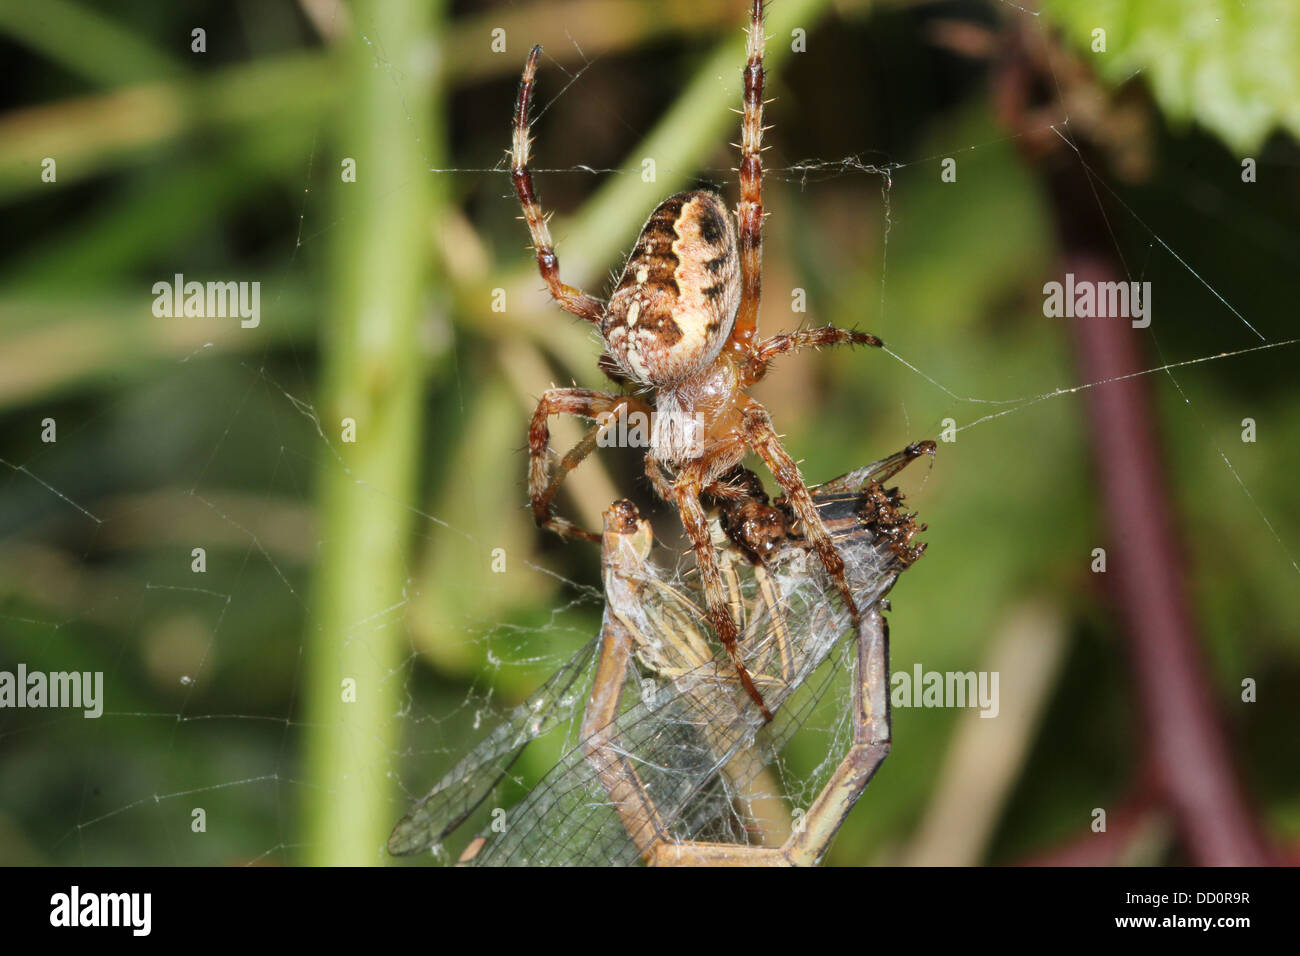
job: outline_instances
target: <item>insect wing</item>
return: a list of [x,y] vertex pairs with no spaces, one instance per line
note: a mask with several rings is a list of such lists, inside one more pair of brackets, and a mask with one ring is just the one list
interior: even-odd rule
[[599,642],[593,641],[576,654],[523,703],[512,709],[505,719],[470,753],[460,761],[397,823],[388,840],[388,851],[395,855],[408,855],[423,851],[437,844],[460,825],[475,810],[500,782],[528,743],[542,736],[572,716],[585,688],[584,679]]
[[[744,839],[745,822],[736,816],[737,799],[753,776],[779,753],[836,680],[840,661],[831,654],[850,628],[849,616],[813,556],[797,546],[765,576],[747,576],[742,603],[749,609],[744,654],[776,716],[767,726],[753,701],[738,683],[725,652],[686,672],[658,682],[630,680],[624,690],[626,706],[610,726],[572,748],[520,804],[507,813],[505,832],[492,834],[474,861],[476,865],[626,865],[635,863],[652,840]],[[827,483],[816,497],[846,558],[846,572],[859,607],[869,607],[883,598],[907,564],[889,537],[878,532],[887,525],[877,505],[864,515],[872,481],[888,478],[928,449],[918,446]],[[648,562],[635,586],[624,591],[607,583],[605,625],[640,630],[640,639],[669,647],[689,643],[681,633],[689,621],[703,619],[702,612],[682,614],[684,592],[698,608],[699,595],[670,586]],[[622,764],[623,800],[612,800],[608,779],[602,780],[591,754],[597,736]],[[774,646],[784,634],[790,644],[781,652]],[[821,668],[831,658],[836,666]]]

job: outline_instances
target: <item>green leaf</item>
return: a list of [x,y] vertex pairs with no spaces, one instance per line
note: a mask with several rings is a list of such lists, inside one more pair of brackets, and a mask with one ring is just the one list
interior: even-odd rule
[[[1100,75],[1110,83],[1120,83],[1140,71],[1163,112],[1174,121],[1194,121],[1209,129],[1242,156],[1256,149],[1276,127],[1300,138],[1300,5],[1293,0],[1044,0],[1043,10],[1093,61]],[[1094,30],[1105,29],[1105,52],[1094,52]]]

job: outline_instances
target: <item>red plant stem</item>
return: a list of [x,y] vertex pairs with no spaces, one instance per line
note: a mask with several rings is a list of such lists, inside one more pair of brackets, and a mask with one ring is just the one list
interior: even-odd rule
[[1131,796],[1121,805],[1108,813],[1106,831],[1099,833],[1089,832],[1052,849],[1020,861],[1019,865],[1052,867],[1061,866],[1112,866],[1124,864],[1125,856],[1152,826],[1158,823],[1163,810],[1148,787]]
[[[1106,382],[1083,392],[1109,536],[1106,578],[1126,629],[1147,737],[1147,754],[1162,801],[1172,812],[1190,861],[1199,865],[1257,865],[1267,863],[1269,856],[1235,769],[1206,668],[1188,596],[1186,562],[1176,539],[1176,521],[1162,465],[1146,377],[1109,381],[1145,368],[1139,332],[1122,318],[1067,319],[1083,381]],[[1101,282],[1123,280],[1109,251],[1109,233],[1082,167],[1059,154],[1049,161],[1048,182],[1064,252],[1062,270],[1080,281]]]
[[[1143,356],[1141,332],[1123,318],[1067,318],[1082,381],[1097,384],[1083,392],[1108,535],[1106,578],[1126,631],[1143,725],[1145,764],[1138,777],[1150,780],[1159,804],[1171,811],[1185,853],[1197,865],[1256,865],[1269,863],[1271,854],[1236,771],[1204,659],[1187,591],[1188,573],[1160,454],[1147,377],[1115,380],[1149,367]],[[1031,114],[1035,90],[1059,91],[1060,66],[1051,65],[1067,56],[1046,34],[1010,33],[992,88],[994,109],[1016,139],[1027,162],[1039,170],[1045,181],[1062,254],[1060,281],[1073,272],[1076,283],[1126,280],[1116,260],[1111,230],[1082,160],[1089,152],[1085,124],[1066,129],[1078,151]],[[1172,321],[1173,315],[1152,315],[1155,323]],[[1073,82],[1089,82],[1084,69]]]

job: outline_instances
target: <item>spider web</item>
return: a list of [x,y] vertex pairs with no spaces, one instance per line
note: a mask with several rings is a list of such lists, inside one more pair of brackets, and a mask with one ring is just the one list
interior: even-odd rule
[[[106,707],[98,721],[54,710],[0,712],[0,741],[9,768],[0,787],[0,828],[9,834],[6,862],[145,863],[288,863],[303,859],[301,804],[328,783],[303,774],[302,680],[312,634],[311,571],[322,546],[310,505],[314,477],[323,467],[345,468],[336,430],[312,399],[312,349],[305,345],[268,345],[242,357],[204,342],[174,361],[158,364],[122,394],[59,407],[57,444],[9,443],[0,464],[4,544],[0,551],[2,668],[104,671]],[[890,344],[884,353],[791,360],[760,393],[815,482],[954,425],[922,493],[909,501],[931,525],[931,551],[894,594],[895,670],[917,661],[966,671],[978,667],[996,614],[980,600],[981,578],[941,558],[946,534],[999,535],[970,516],[974,508],[1002,516],[1006,496],[1024,491],[1000,460],[1011,446],[1058,463],[1036,477],[1077,496],[1084,453],[1072,420],[1080,394],[1108,383],[1079,380],[1059,351],[1057,319],[1010,326],[1007,334],[1041,345],[1043,364],[1014,378],[997,365],[998,350],[956,348],[944,322],[977,324],[993,310],[987,289],[957,317],[927,315],[928,291],[922,260],[946,255],[946,229],[960,236],[954,255],[980,240],[953,219],[997,216],[987,204],[964,212],[962,182],[1000,176],[1019,203],[1006,218],[1033,218],[1015,169],[1014,140],[980,118],[978,103],[951,111],[894,157],[863,143],[845,159],[802,159],[778,100],[768,141],[764,330],[830,321],[877,331]],[[407,627],[436,589],[430,571],[476,553],[467,599],[448,611],[436,647],[414,635],[396,672],[402,705],[391,717],[398,743],[376,757],[394,781],[390,823],[552,672],[596,635],[604,602],[594,564],[551,546],[513,539],[504,578],[490,570],[495,541],[434,493],[403,503],[418,523],[403,601],[352,623],[355,641],[380,641]],[[1196,254],[1227,188],[1212,189],[1200,215],[1165,220],[1128,200],[1078,153],[1071,117],[1062,110],[1043,125],[1072,150],[1077,180],[1109,218],[1116,254],[1130,280],[1152,279],[1176,301],[1218,318],[1207,336],[1158,317],[1148,331],[1154,362],[1140,371],[1184,436],[1177,452],[1185,507],[1215,514],[1215,527],[1260,528],[1269,547],[1248,565],[1292,592],[1300,569],[1291,500],[1235,435],[1242,415],[1263,416],[1271,396],[1291,375],[1295,344],[1280,316],[1242,305],[1232,266]],[[790,750],[776,753],[769,790],[750,795],[804,808],[849,742],[847,668],[827,665],[826,688]],[[338,221],[316,188],[329,161],[318,128],[300,177],[304,188],[279,260],[290,277],[316,268]],[[552,736],[535,742],[464,830],[466,839],[499,808],[510,807],[574,746],[580,703]],[[439,316],[429,331],[452,370],[436,388],[462,430],[474,429],[491,389],[455,345],[451,322]],[[895,751],[897,805],[917,802],[952,730],[946,718]],[[427,166],[465,194],[477,194],[489,223],[516,214],[501,165],[474,158],[452,168]],[[851,401],[873,415],[847,460],[843,441],[817,432],[816,408],[801,395],[821,365],[828,368],[827,402]],[[541,154],[555,143],[542,130],[560,106],[582,98],[592,70],[616,70],[598,59],[571,70],[549,62],[538,116]],[[543,201],[631,174],[624,167],[542,164],[537,173]],[[506,398],[506,425],[482,438],[515,450],[514,500],[472,499],[475,512],[517,506],[522,500],[524,410]],[[809,285],[809,313],[789,314],[781,303],[821,255],[824,274],[855,260],[862,278],[845,290]],[[1257,379],[1256,404],[1225,413],[1213,373]],[[1021,293],[1047,271],[1045,255],[1025,263],[990,239],[996,268],[1021,275]],[[812,218],[841,211],[831,225],[849,233],[842,254],[812,233]],[[1277,258],[1250,272],[1282,281],[1295,253],[1276,248]],[[648,125],[605,101],[604,122],[638,133]],[[1082,556],[1097,542],[1066,519],[1058,530]],[[1275,593],[1261,613],[1276,628],[1295,599]],[[403,78],[384,55],[384,37],[365,32],[378,70]],[[730,168],[707,164],[700,177],[734,195]],[[77,458],[124,463],[102,484]],[[900,859],[903,839],[880,840],[873,859]],[[958,183],[939,186],[938,163],[957,157]],[[264,314],[301,306],[277,290],[267,297]],[[207,570],[190,572],[190,547],[207,548]],[[519,238],[493,266],[513,273]],[[194,839],[194,808],[209,820],[206,840]],[[733,815],[718,835],[737,836],[746,821]],[[961,491],[995,479],[1000,496]],[[1038,306],[1012,297],[1001,304],[1031,315]],[[887,823],[916,822],[917,811],[897,811]],[[963,601],[970,618],[937,609]],[[356,481],[354,495],[385,494]],[[1014,16],[1038,17],[1004,0]],[[555,234],[562,264],[566,235]]]

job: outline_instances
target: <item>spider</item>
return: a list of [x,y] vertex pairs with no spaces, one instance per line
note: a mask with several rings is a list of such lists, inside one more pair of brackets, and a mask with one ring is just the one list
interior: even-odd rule
[[[607,303],[565,284],[529,168],[531,140],[529,118],[540,46],[532,49],[523,72],[514,111],[510,171],[548,293],[562,309],[597,326],[605,344],[600,366],[614,381],[639,391],[643,397],[574,388],[552,388],[543,393],[531,420],[529,434],[529,495],[536,523],[565,536],[601,542],[601,535],[580,528],[553,513],[552,502],[564,479],[596,446],[599,432],[636,413],[651,422],[645,472],[658,496],[675,506],[694,551],[712,627],[766,721],[772,717],[741,658],[735,625],[703,503],[746,497],[747,489],[733,480],[736,467],[752,449],[774,477],[810,544],[859,628],[860,614],[845,578],[844,565],[796,465],[783,446],[767,411],[745,391],[764,377],[775,357],[800,349],[842,344],[883,345],[874,335],[831,327],[798,330],[760,339],[757,325],[761,288],[761,152],[764,75],[763,1],[752,0],[744,72],[739,201],[734,220],[719,194],[705,190],[683,191],[662,201],[649,216]],[[563,413],[599,422],[550,475],[548,418]]]

